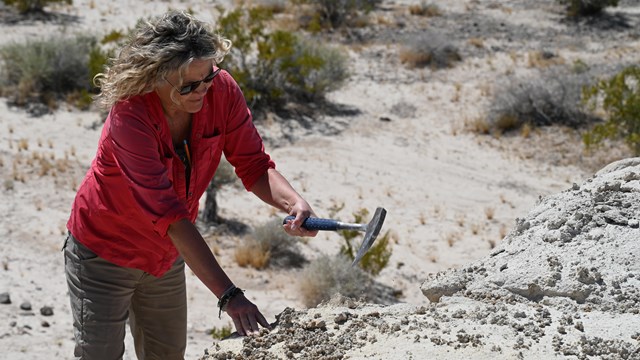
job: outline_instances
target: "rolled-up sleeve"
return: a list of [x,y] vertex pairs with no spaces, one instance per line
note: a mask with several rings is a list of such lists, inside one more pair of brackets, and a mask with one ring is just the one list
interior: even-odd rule
[[150,126],[140,119],[140,115],[121,107],[118,112],[112,114],[109,131],[117,166],[126,180],[130,194],[142,215],[152,223],[155,230],[160,236],[166,236],[169,225],[182,218],[189,218],[189,213],[185,205],[178,197],[173,187],[169,177],[173,160],[169,157],[165,158],[159,139]]
[[259,134],[252,121],[251,113],[246,104],[243,94],[235,81],[229,77],[231,82],[229,86],[229,104],[228,123],[226,127],[226,138],[224,150],[225,157],[234,168],[237,175],[241,180],[245,188],[249,190],[262,175],[270,168],[275,168],[275,163],[265,151],[263,140]]

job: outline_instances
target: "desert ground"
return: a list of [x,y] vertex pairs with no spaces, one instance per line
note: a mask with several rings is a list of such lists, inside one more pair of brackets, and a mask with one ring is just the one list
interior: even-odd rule
[[[271,321],[312,330],[339,327],[357,315],[364,324],[350,333],[368,346],[352,345],[359,353],[348,354],[348,347],[333,347],[336,358],[534,358],[544,355],[571,358],[638,358],[638,304],[614,314],[599,304],[593,317],[581,321],[586,330],[597,327],[618,332],[589,333],[588,342],[596,338],[620,340],[609,348],[623,352],[571,351],[571,345],[551,344],[552,338],[528,336],[521,341],[506,329],[476,324],[478,331],[470,331],[464,321],[494,312],[544,322],[547,310],[553,321],[569,324],[565,311],[586,311],[570,297],[559,305],[541,304],[516,292],[495,298],[506,303],[489,305],[474,294],[490,294],[494,287],[478,278],[478,269],[501,256],[523,252],[518,227],[536,206],[544,206],[546,199],[571,189],[591,189],[587,180],[608,163],[632,156],[622,143],[613,143],[599,151],[586,151],[577,132],[561,127],[538,128],[527,134],[484,135],[472,130],[474,123],[485,117],[500,86],[522,78],[539,78],[555,67],[569,67],[579,62],[594,68],[610,69],[637,62],[640,57],[640,3],[622,0],[618,7],[607,9],[605,20],[568,21],[563,7],[554,1],[510,1],[460,0],[436,2],[441,14],[433,17],[412,16],[408,9],[421,1],[383,1],[369,16],[369,25],[329,37],[348,51],[352,76],[345,86],[329,94],[328,100],[353,111],[336,114],[322,114],[306,119],[269,119],[256,123],[278,168],[310,203],[318,216],[350,221],[354,212],[383,206],[388,212],[384,228],[393,234],[393,252],[389,264],[374,280],[397,295],[392,303],[372,304],[337,297],[317,310],[305,308],[297,282],[301,269],[268,268],[263,271],[237,266],[233,252],[243,236],[203,226],[202,230],[222,266]],[[61,250],[66,232],[65,226],[75,191],[95,153],[103,113],[65,106],[36,117],[0,98],[0,217],[0,292],[10,296],[10,303],[0,304],[0,346],[4,359],[72,358],[73,336]],[[214,5],[233,7],[233,1],[75,1],[70,5],[52,5],[46,9],[59,15],[59,21],[13,21],[3,9],[0,44],[45,38],[50,34],[86,32],[101,36],[113,30],[133,27],[139,18],[157,15],[168,9],[188,8],[200,19],[213,22],[219,14]],[[189,341],[186,358],[229,356],[246,348],[258,349],[251,339],[214,342],[208,331],[230,325],[229,317],[217,318],[216,298],[187,270],[189,301]],[[459,49],[461,60],[448,69],[410,68],[400,61],[399,52],[412,38],[436,35]],[[217,193],[220,217],[252,227],[274,217],[284,217],[237,185],[227,185]],[[335,233],[321,232],[317,237],[300,242],[301,251],[308,260],[323,254],[336,254],[343,240]],[[429,299],[437,273],[449,283],[464,269],[472,269],[463,283],[473,294],[459,294],[459,287]],[[367,319],[398,319],[399,336],[374,336]],[[56,176],[44,175],[28,161],[37,154],[57,160]],[[516,271],[504,273],[503,283],[527,277]],[[470,334],[455,344],[447,339],[461,329]],[[616,181],[634,182],[623,170],[613,173]],[[553,53],[553,62],[536,61],[538,53]],[[136,358],[129,336],[125,359]],[[323,358],[304,351],[292,353],[298,358]],[[432,315],[424,324],[411,329],[414,319]],[[624,268],[625,272],[640,278],[637,265]],[[601,274],[607,283],[614,280],[615,269]],[[567,330],[575,341],[581,337],[572,330]],[[500,324],[517,328],[516,320]],[[446,335],[436,335],[440,322]],[[383,351],[397,347],[394,357]],[[535,257],[535,247],[523,253]],[[579,201],[568,196],[556,201]],[[286,353],[272,352],[274,359]],[[580,257],[580,251],[566,253]]]

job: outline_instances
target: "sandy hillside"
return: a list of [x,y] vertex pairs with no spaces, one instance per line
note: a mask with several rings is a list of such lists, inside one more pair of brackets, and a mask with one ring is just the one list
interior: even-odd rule
[[[550,51],[559,66],[570,66],[578,60],[598,70],[638,61],[640,5],[625,0],[603,21],[574,23],[564,20],[561,8],[553,1],[452,1],[439,3],[442,15],[430,18],[409,15],[408,7],[420,1],[386,1],[372,14],[369,27],[348,31],[341,42],[349,51],[353,76],[348,84],[328,97],[348,111],[296,121],[264,122],[258,125],[280,170],[309,201],[319,216],[325,217],[339,209],[335,216],[348,222],[359,209],[383,206],[388,212],[384,230],[391,230],[395,239],[390,265],[375,280],[399,294],[398,303],[390,308],[361,304],[348,312],[365,314],[405,311],[409,320],[444,306],[447,313],[470,311],[466,302],[456,304],[456,297],[433,306],[420,289],[422,282],[441,270],[464,267],[487,256],[528,212],[544,197],[572,188],[572,183],[580,184],[605,163],[627,154],[620,145],[594,156],[584,154],[577,134],[556,128],[534,132],[527,138],[518,135],[495,138],[467,131],[468,125],[484,117],[499,86],[518,77],[539,77],[551,65],[534,61],[541,52]],[[0,294],[7,293],[12,303],[0,305],[0,348],[8,359],[67,358],[72,353],[73,338],[60,249],[70,206],[76,188],[94,154],[102,120],[99,113],[63,108],[37,118],[0,100],[0,217]],[[166,9],[187,7],[183,1],[75,1],[73,5],[50,8],[59,15],[55,21],[12,22],[3,8],[1,44],[81,31],[101,36],[115,29],[123,30],[134,25],[138,18],[158,14]],[[286,308],[304,310],[296,280],[301,270],[271,269],[260,271],[236,266],[232,252],[242,238],[205,229],[212,247],[235,282],[256,302],[271,322]],[[207,330],[230,324],[229,318],[217,319],[216,299],[188,272],[190,325],[187,358],[198,358],[213,342]],[[450,69],[409,69],[398,61],[402,45],[417,37],[434,36],[434,32],[459,49],[462,60]],[[218,195],[221,217],[254,227],[277,214],[237,186],[226,186]],[[324,233],[300,246],[309,260],[320,253],[335,254],[342,241],[335,233]],[[195,15],[207,21],[217,18],[210,1],[196,0],[187,2]],[[316,314],[312,310],[302,315],[289,310],[285,324]],[[464,301],[476,301],[474,308],[492,310],[480,300],[467,296]],[[42,158],[49,159],[55,170],[43,174]],[[333,314],[322,309],[328,327],[333,327]],[[412,339],[413,335],[402,319],[400,328]],[[41,315],[42,307],[52,307],[53,315]],[[133,357],[129,338],[126,358]],[[523,307],[525,319],[535,314]],[[31,304],[31,310],[20,309],[25,301]],[[376,346],[386,346],[380,337]],[[529,346],[532,355],[539,348]],[[512,353],[491,351],[491,355]],[[228,6],[232,1],[215,3]]]

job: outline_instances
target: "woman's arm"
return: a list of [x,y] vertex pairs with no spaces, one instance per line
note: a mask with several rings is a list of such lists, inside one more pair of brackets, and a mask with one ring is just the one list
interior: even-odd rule
[[269,168],[253,185],[250,190],[264,202],[277,208],[282,210],[290,215],[294,215],[295,219],[284,225],[285,231],[291,235],[300,236],[308,236],[312,237],[317,235],[317,231],[310,231],[301,227],[302,222],[308,217],[315,215],[309,204],[297,193],[286,179],[275,169]]
[[[171,224],[168,230],[169,236],[189,267],[204,284],[219,298],[224,294],[233,284],[219,264],[195,225],[188,220],[184,218]],[[260,330],[258,324],[270,329],[270,325],[255,305],[245,298],[243,294],[238,294],[227,303],[226,311],[232,319],[239,334],[244,336]]]

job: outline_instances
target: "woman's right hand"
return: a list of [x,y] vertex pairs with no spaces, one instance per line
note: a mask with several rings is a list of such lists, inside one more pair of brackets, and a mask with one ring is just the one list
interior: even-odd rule
[[250,335],[259,332],[259,325],[270,330],[271,330],[271,326],[259,310],[257,306],[247,299],[241,292],[228,301],[225,309],[226,313],[232,318],[237,332],[242,336]]

